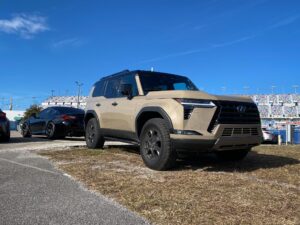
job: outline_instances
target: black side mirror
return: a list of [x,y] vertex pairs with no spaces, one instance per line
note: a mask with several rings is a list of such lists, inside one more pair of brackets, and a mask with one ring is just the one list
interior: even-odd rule
[[120,87],[120,91],[123,96],[127,96],[129,98],[127,99],[131,99],[133,98],[132,89],[132,85],[130,84],[121,84]]

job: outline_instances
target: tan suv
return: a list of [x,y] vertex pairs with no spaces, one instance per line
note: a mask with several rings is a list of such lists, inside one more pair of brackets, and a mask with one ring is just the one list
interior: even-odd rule
[[187,77],[164,73],[144,71],[130,71],[126,70],[103,78],[94,85],[87,101],[85,119],[86,141],[88,148],[102,148],[106,140],[116,140],[140,144],[141,155],[145,164],[149,167],[156,170],[165,170],[175,166],[178,152],[182,151],[215,152],[218,157],[228,160],[240,160],[244,158],[253,146],[259,145],[262,139],[260,119],[257,107],[249,97],[216,96],[208,94],[199,90]]

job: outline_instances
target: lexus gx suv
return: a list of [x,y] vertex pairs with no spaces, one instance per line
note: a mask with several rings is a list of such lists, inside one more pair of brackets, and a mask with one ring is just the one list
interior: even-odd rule
[[116,140],[135,143],[139,144],[141,156],[145,164],[150,168],[156,170],[167,170],[174,166],[179,152],[184,151],[213,152],[219,157],[226,160],[242,160],[251,149],[261,143],[262,135],[259,112],[255,103],[248,97],[220,96],[209,94],[199,90],[187,77],[171,74],[138,70],[134,71],[127,70],[103,78],[94,84],[87,102],[84,122],[86,141],[88,148],[102,148],[106,140]]

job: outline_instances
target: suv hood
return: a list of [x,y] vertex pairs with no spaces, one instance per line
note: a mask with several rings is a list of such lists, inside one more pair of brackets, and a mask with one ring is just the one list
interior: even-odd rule
[[152,91],[154,92],[149,92],[145,97],[148,99],[158,99],[177,98],[196,99],[214,100],[219,101],[217,100],[229,101],[233,101],[246,102],[253,103],[253,101],[250,97],[234,96],[213,95],[211,95],[202,91]]

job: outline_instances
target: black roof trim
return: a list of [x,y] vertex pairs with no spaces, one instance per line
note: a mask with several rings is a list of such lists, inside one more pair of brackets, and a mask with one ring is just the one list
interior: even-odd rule
[[106,76],[101,78],[100,81],[103,80],[105,80],[111,78],[120,76],[133,73],[139,74],[140,73],[149,73],[158,74],[178,76],[184,77],[186,76],[180,75],[179,75],[168,73],[152,71],[140,70],[135,70],[131,71],[127,69],[128,70],[124,70],[117,73],[115,73],[111,75]]
[[114,77],[127,74],[131,72],[130,70],[126,69],[127,70],[123,70],[119,72],[106,76],[101,78],[100,80],[101,80]]

